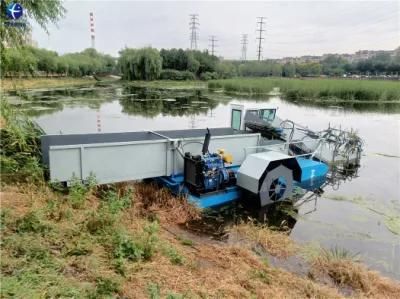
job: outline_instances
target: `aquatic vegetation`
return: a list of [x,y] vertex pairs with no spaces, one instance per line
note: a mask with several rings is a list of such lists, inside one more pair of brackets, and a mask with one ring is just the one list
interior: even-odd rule
[[386,216],[384,222],[386,227],[393,233],[397,235],[400,235],[400,216]]
[[304,80],[300,79],[268,78],[235,78],[237,79],[217,80],[208,83],[209,89],[222,89],[227,92],[235,92],[249,94],[267,94],[273,90],[273,88],[278,87],[286,100],[293,101],[308,101],[312,102],[319,101],[328,103],[337,102],[355,102],[359,101],[364,102],[387,102],[400,101],[400,85],[396,82],[386,81],[364,80],[326,79],[308,79]]
[[128,86],[141,87],[155,88],[157,89],[178,90],[176,91],[188,90],[192,91],[194,88],[195,90],[202,89],[206,89],[208,85],[204,82],[200,81],[181,81],[163,80],[159,81],[155,80],[157,81],[133,81],[125,84]]
[[44,87],[45,88],[65,86],[71,86],[84,85],[97,82],[95,80],[87,77],[85,78],[38,78],[20,79],[22,78],[16,79],[17,78],[11,79],[1,79],[1,88],[3,91],[14,90],[33,89],[40,88]]
[[349,197],[340,195],[335,195],[333,196],[324,196],[327,198],[332,200],[345,201],[352,203],[382,217],[383,218],[383,222],[387,229],[394,234],[400,235],[400,216],[397,215],[400,211],[398,203],[392,201],[390,205],[385,205],[383,202],[377,203],[372,200],[367,200],[360,196],[353,197]]

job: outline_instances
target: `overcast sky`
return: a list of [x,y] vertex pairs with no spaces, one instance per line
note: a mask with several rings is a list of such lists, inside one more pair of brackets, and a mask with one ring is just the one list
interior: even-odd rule
[[263,58],[277,58],[289,56],[316,55],[327,53],[352,53],[360,49],[390,50],[400,46],[400,1],[255,1],[132,1],[73,0],[65,1],[66,15],[58,24],[58,28],[50,25],[48,36],[39,26],[34,25],[33,36],[40,46],[63,53],[80,51],[90,46],[89,12],[94,12],[96,36],[96,49],[116,56],[120,48],[150,46],[158,48],[190,48],[189,14],[195,13],[199,15],[199,49],[205,49],[209,46],[208,37],[214,34],[218,39],[217,55],[236,60],[241,56],[240,34],[249,34],[248,59],[256,58],[256,27],[257,17],[262,16],[266,17],[266,28],[263,54]]

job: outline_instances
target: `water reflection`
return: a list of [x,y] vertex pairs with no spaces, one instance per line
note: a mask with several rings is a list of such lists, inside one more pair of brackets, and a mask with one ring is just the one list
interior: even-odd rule
[[87,107],[91,109],[99,109],[103,103],[111,101],[115,98],[115,90],[113,86],[92,86],[88,87],[74,87],[66,88],[44,89],[39,89],[22,91],[10,91],[8,94],[8,98],[10,103],[24,111],[28,116],[37,117],[53,114],[62,111],[67,107]]
[[[117,99],[122,107],[122,113],[130,115],[153,118],[159,115],[168,116],[174,116],[197,115],[208,111],[215,108],[221,103],[226,102],[227,98],[223,95],[198,89],[179,89],[175,90],[171,89],[151,88],[117,84],[96,83],[88,86],[78,87],[43,89],[39,89],[23,91],[12,91],[8,92],[8,96],[11,103],[20,108],[26,111],[28,115],[35,117],[53,114],[61,111],[67,107],[87,107],[91,109],[99,109],[103,104]],[[323,107],[339,113],[344,109],[349,110],[368,112],[400,113],[400,103],[396,102],[391,103],[345,102],[341,102],[337,104],[328,105],[322,102],[311,103],[309,102],[293,103],[301,107],[307,106],[312,107]],[[266,102],[265,96],[255,98],[248,95],[247,99],[258,102]]]
[[119,100],[122,107],[122,112],[132,115],[138,115],[153,118],[160,114],[172,116],[195,115],[206,112],[209,109],[215,108],[218,104],[218,102],[204,95],[201,90],[187,91],[182,91],[160,90],[128,86],[124,88]]

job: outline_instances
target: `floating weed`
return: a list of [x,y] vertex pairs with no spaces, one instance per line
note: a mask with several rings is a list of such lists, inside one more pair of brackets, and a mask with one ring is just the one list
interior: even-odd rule
[[400,217],[398,216],[386,216],[384,222],[385,226],[389,229],[388,230],[397,235],[400,235]]
[[400,217],[396,214],[396,211],[399,211],[398,203],[393,201],[390,202],[391,206],[390,207],[386,206],[382,203],[377,204],[373,201],[367,200],[360,196],[354,197],[353,198],[342,196],[329,196],[328,199],[335,200],[347,201],[351,203],[355,204],[372,212],[382,217],[383,217],[383,222],[387,229],[394,234],[400,235]]

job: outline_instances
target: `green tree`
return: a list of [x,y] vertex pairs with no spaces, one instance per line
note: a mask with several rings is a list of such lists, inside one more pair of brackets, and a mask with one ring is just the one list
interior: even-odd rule
[[286,77],[294,77],[296,74],[296,69],[294,64],[292,63],[287,63],[283,65],[283,76]]
[[216,71],[218,75],[219,78],[225,79],[234,77],[237,74],[236,67],[233,63],[226,61],[222,61],[224,62],[219,62],[216,67]]
[[345,67],[347,63],[347,61],[338,55],[327,55],[321,62],[322,69],[322,73],[326,75],[333,76],[339,76],[343,75],[345,71]]
[[157,49],[149,48],[143,48],[137,50],[128,48],[120,51],[120,57],[118,61],[118,64],[124,79],[129,80],[154,80],[159,78],[161,72],[162,66],[162,60],[160,54]]
[[305,77],[311,77],[320,76],[322,69],[322,68],[321,64],[317,63],[304,63],[302,64],[296,64],[296,70],[299,75]]

